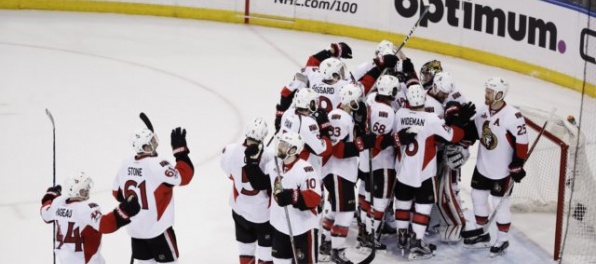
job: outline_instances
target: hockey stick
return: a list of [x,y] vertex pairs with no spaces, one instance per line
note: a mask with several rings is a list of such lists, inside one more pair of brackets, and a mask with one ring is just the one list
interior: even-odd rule
[[154,129],[152,124],[147,116],[144,112],[141,112],[139,116],[140,118],[144,123],[150,131],[154,132]]
[[[395,55],[399,54],[399,53],[403,47],[404,47],[419,25],[421,21],[421,20],[425,18],[430,9],[430,5],[429,0],[422,0],[422,3],[424,7],[425,5],[425,9],[420,17],[416,22],[415,24],[410,30],[400,45],[397,49],[395,53]],[[388,70],[388,68],[384,68],[379,76],[383,76]],[[376,87],[376,86],[379,79],[378,77],[374,85],[371,87]]]
[[[52,186],[56,186],[56,135],[55,122],[53,116],[50,111],[46,108],[45,111],[52,124],[53,134],[53,175]],[[56,232],[56,224],[54,220],[53,227],[53,231],[52,235],[53,247],[52,252],[53,250],[53,263],[55,264],[56,262],[56,255],[54,250],[56,245],[55,246],[56,241],[54,237],[54,236]]]
[[[287,206],[284,206],[284,209],[287,222],[289,235],[291,244],[294,262],[295,263],[299,263],[298,261],[298,257],[295,243],[292,229],[291,222],[289,215],[288,208]],[[277,172],[276,181],[276,183],[279,183],[280,188],[283,189],[282,182],[281,183],[282,180],[277,157],[274,157],[274,160]]]
[[[490,226],[494,221],[496,219],[496,215],[504,200],[509,198],[511,194],[511,191],[514,185],[514,181],[511,181],[504,195],[496,207],[494,208],[493,213],[490,217],[487,223],[483,227],[471,230],[463,231],[460,234],[462,238],[469,238],[482,235],[488,232]],[[556,108],[553,108],[548,119],[544,123],[540,131],[529,150],[526,161],[529,159],[535,148],[539,140],[543,134],[548,123],[553,117],[556,111]]]

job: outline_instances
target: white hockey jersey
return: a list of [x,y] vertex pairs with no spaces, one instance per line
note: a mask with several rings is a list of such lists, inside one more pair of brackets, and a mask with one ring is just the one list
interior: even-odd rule
[[[353,131],[354,133],[354,122],[352,116],[343,110],[341,109],[334,109],[328,114],[332,128],[331,139],[332,144],[335,148],[339,147],[338,144],[342,144],[345,142],[353,142],[354,138]],[[322,174],[323,179],[327,174],[335,174],[351,182],[356,182],[358,167],[358,156],[344,158],[336,157],[335,154],[330,156],[327,162],[323,165]]]
[[56,240],[56,247],[55,252],[60,263],[67,263],[80,264],[86,263],[93,264],[103,264],[105,261],[100,253],[101,247],[101,239],[102,235],[99,231],[100,229],[99,225],[102,214],[98,205],[88,201],[67,202],[67,196],[63,195],[54,199],[51,204],[44,205],[41,209],[41,215],[44,221],[49,222],[54,221],[57,223],[55,236]]
[[421,186],[422,182],[427,179],[436,176],[437,168],[436,160],[437,144],[435,136],[439,136],[446,140],[454,143],[458,142],[463,138],[464,134],[462,129],[455,127],[450,127],[445,124],[444,120],[440,119],[436,114],[432,113],[411,110],[403,108],[398,110],[395,116],[395,124],[394,131],[399,131],[402,129],[415,126],[419,129],[414,142],[405,146],[405,156],[397,155],[395,162],[395,166],[398,173],[397,177],[399,181],[405,184],[416,188]]
[[135,216],[131,218],[131,222],[127,227],[128,234],[133,238],[146,239],[153,238],[160,235],[168,228],[174,225],[174,207],[173,186],[180,186],[183,182],[179,171],[168,161],[158,156],[146,156],[139,159],[132,157],[125,159],[118,171],[113,184],[113,191],[121,191],[125,193],[135,192],[139,200],[141,207],[140,212]]
[[527,158],[528,144],[528,138],[525,120],[520,111],[512,106],[506,104],[498,111],[492,113],[488,106],[484,105],[478,107],[474,121],[477,128],[480,144],[478,148],[477,164],[476,167],[480,173],[490,179],[503,179],[509,175],[509,165],[512,161],[514,150],[519,157],[523,159]]
[[[388,104],[374,100],[368,100],[369,114],[370,121],[369,122],[372,126],[369,130],[378,136],[379,135],[390,134],[393,130],[395,119],[395,113],[393,108]],[[372,155],[372,163],[373,171],[381,169],[394,169],[395,163],[394,164],[395,151],[393,147],[388,147],[382,150],[375,148],[371,149]],[[365,162],[360,162],[359,169],[367,173],[369,170],[369,151],[364,151],[360,153],[360,160]],[[370,96],[375,96],[372,92]]]
[[[255,190],[250,183],[243,168],[246,164],[245,155],[244,153],[246,146],[242,144],[235,143],[229,145],[224,148],[220,164],[223,171],[233,181],[233,186],[229,201],[231,208],[238,214],[242,216],[247,220],[254,223],[264,223],[269,221],[269,216],[270,196],[268,192],[264,190]],[[273,154],[264,149],[261,158],[259,166],[261,170],[265,170],[265,165],[273,158]]]
[[301,136],[305,146],[304,150],[300,153],[300,157],[307,161],[317,170],[317,174],[321,174],[322,164],[322,156],[326,156],[330,154],[332,149],[331,142],[326,137],[320,138],[319,126],[314,118],[310,116],[306,116],[299,114],[294,110],[289,110],[284,113],[281,120],[281,127],[279,133],[283,133],[290,131],[297,133]]
[[[275,184],[278,179],[278,174],[281,178],[281,184],[284,189],[296,189],[302,192],[303,197],[305,197],[305,201],[316,208],[308,210],[301,210],[296,208],[292,205],[288,205],[288,216],[286,216],[285,209],[281,207],[274,201],[271,202],[270,223],[274,228],[283,233],[289,235],[289,231],[286,217],[290,217],[293,235],[296,236],[304,233],[319,226],[319,224],[316,207],[320,202],[321,196],[321,192],[320,177],[311,165],[306,161],[302,159],[298,159],[293,163],[285,166],[282,161],[278,159],[274,159],[267,164],[265,174],[269,175],[271,182],[271,186],[275,186]],[[280,172],[276,167],[279,166]]]

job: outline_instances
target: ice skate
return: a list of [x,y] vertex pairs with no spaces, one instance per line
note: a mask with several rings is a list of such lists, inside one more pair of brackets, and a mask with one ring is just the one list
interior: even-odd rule
[[508,241],[505,241],[501,243],[498,242],[490,248],[490,256],[491,258],[495,257],[499,255],[503,255],[508,247],[509,245]]
[[471,249],[480,248],[487,248],[491,246],[490,243],[490,235],[491,234],[487,233],[486,234],[482,234],[482,235],[464,239],[464,247],[467,248]]

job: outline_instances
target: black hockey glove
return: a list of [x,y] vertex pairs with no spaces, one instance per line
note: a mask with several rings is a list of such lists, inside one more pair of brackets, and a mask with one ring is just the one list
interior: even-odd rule
[[358,151],[363,151],[367,149],[370,149],[374,147],[376,142],[376,134],[371,133],[369,134],[365,134],[360,137],[355,138],[354,140],[354,144]]
[[246,161],[247,164],[251,164],[258,165],[260,161],[262,148],[261,144],[254,144],[247,146],[244,152]]
[[406,128],[402,128],[397,134],[399,141],[400,146],[406,146],[415,141],[415,136],[416,138],[417,132],[414,130],[416,129]]
[[515,182],[519,183],[526,176],[526,172],[523,168],[524,160],[514,157],[512,162],[509,165],[509,169],[510,175],[509,175]]
[[460,119],[463,123],[461,124],[464,126],[468,124],[473,116],[476,114],[476,109],[475,105],[471,102],[469,102],[462,105],[461,106],[459,110],[459,115]]
[[43,197],[41,203],[42,201],[42,204],[46,203],[48,201],[52,201],[57,197],[61,195],[61,191],[62,189],[60,185],[55,185],[57,186],[49,187],[46,192],[46,193]]
[[377,57],[373,59],[374,62],[376,66],[380,69],[390,68],[394,68],[399,60],[397,56],[392,54],[387,54],[389,55],[384,55],[381,57]]
[[314,111],[313,115],[319,127],[320,133],[321,133],[321,137],[326,136],[330,137],[329,136],[332,128],[327,114],[324,110],[319,110],[315,112]]
[[405,73],[410,73],[415,72],[414,66],[410,59],[411,58],[406,58],[406,59],[402,61],[402,71]]
[[344,42],[340,42],[338,43],[331,43],[331,48],[332,56],[338,58],[340,57],[346,59],[351,59],[352,57],[352,51],[350,47],[345,43]]
[[130,217],[137,215],[140,211],[140,207],[137,196],[133,194],[129,196],[126,200],[120,203],[113,211],[116,219],[116,223],[118,227],[120,227],[130,223]]
[[281,119],[286,109],[285,109],[279,104],[277,104],[276,107],[276,111],[274,124],[276,133],[278,132],[281,126]]
[[190,151],[189,150],[187,146],[186,138],[186,130],[179,127],[176,128],[171,131],[171,144],[173,151],[174,156],[178,158],[178,155],[188,155]]
[[275,194],[275,199],[278,205],[282,207],[287,205],[294,204],[298,201],[298,191],[293,189],[283,189]]

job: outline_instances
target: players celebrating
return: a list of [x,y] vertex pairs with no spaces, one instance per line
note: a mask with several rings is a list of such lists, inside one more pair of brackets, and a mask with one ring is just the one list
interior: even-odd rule
[[188,155],[189,151],[186,141],[186,130],[179,127],[171,131],[171,144],[176,161],[175,165],[160,157],[157,152],[158,140],[152,131],[146,128],[137,131],[132,138],[132,146],[136,155],[123,161],[114,181],[113,194],[119,202],[128,195],[135,194],[141,203],[141,210],[128,226],[127,230],[132,242],[132,257],[137,260],[144,261],[156,261],[162,263],[176,263],[179,255],[173,226],[174,222],[174,203],[173,190],[174,186],[183,186],[189,184],[193,177],[194,167]]
[[122,201],[110,214],[102,215],[99,205],[89,201],[89,193],[93,185],[93,181],[86,173],[82,173],[69,177],[65,182],[66,197],[61,195],[62,187],[59,185],[48,188],[47,192],[42,199],[41,216],[46,223],[55,223],[57,228],[55,236],[56,244],[55,253],[61,263],[83,263],[102,264],[106,262],[100,253],[102,233],[111,233],[131,222],[130,218],[134,216],[139,212],[140,208],[136,195],[131,195]]

